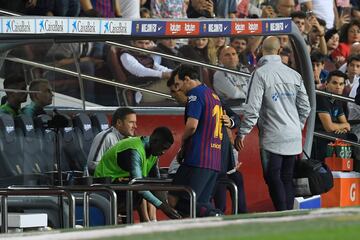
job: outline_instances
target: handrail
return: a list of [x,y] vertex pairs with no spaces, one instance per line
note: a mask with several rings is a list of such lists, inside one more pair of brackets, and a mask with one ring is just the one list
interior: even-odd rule
[[218,178],[217,183],[227,185],[229,190],[231,191],[232,205],[232,213],[234,214],[238,214],[238,188],[234,182],[230,179],[222,178],[224,179],[219,179]]
[[[230,179],[219,179],[218,178],[217,183],[227,185],[227,186],[231,192],[232,196],[232,213],[237,215],[238,211],[238,189],[235,183]],[[157,178],[134,178],[129,182],[130,186],[132,184],[149,184],[147,183],[154,184],[171,184],[173,181],[173,179],[167,178],[155,179]]]
[[9,10],[0,9],[0,14],[4,14],[10,16],[14,16],[18,17],[22,15],[13,12],[7,11]]
[[148,184],[146,183],[154,184],[158,184],[156,183],[163,184],[169,184],[173,182],[173,179],[167,178],[135,178],[128,182],[129,185],[136,184]]
[[106,44],[117,47],[121,48],[125,48],[128,49],[142,53],[144,53],[156,55],[172,60],[179,62],[182,62],[197,66],[204,67],[214,70],[217,70],[230,73],[239,75],[247,77],[251,77],[251,74],[244,72],[230,69],[211,64],[209,64],[192,60],[185,58],[174,56],[167,54],[145,49],[132,46],[109,41],[105,41]]
[[338,138],[336,138],[336,137],[321,133],[317,132],[314,132],[314,136],[327,139],[330,140],[335,140],[333,141],[340,139],[344,142],[347,143],[348,143],[355,146],[360,147],[360,143],[351,141],[349,140]]
[[328,92],[320,90],[315,90],[315,93],[319,95],[330,97],[343,101],[354,103],[355,103],[355,99],[353,98],[348,97],[336,94],[335,94]]
[[85,196],[84,197],[84,227],[89,227],[89,206],[90,208],[89,199],[89,192],[107,192],[110,198],[110,210],[109,208],[110,216],[110,224],[117,225],[117,196],[114,190],[108,188],[103,186],[89,186],[75,185],[73,186],[62,186],[61,189],[72,192],[84,192]]
[[[155,185],[146,184],[148,185],[138,184],[133,185],[123,184],[93,184],[93,186],[105,186],[110,188],[116,191],[131,191],[129,192],[136,191],[184,191],[188,193],[190,198],[190,218],[195,218],[196,216],[196,193],[189,187],[187,186],[173,185],[153,184]],[[133,215],[133,210],[128,204],[127,206],[126,212],[128,216],[129,217]],[[128,202],[133,201],[131,194],[130,193],[127,197],[126,201]],[[132,222],[127,222],[130,223],[134,223]]]
[[69,207],[69,228],[75,228],[75,198],[72,194],[65,190],[55,187],[35,187],[17,186],[13,186],[8,188],[0,188],[0,196],[2,196],[1,203],[1,221],[2,219],[1,228],[1,233],[8,233],[8,204],[7,199],[8,201],[8,196],[13,196],[34,195],[40,195],[44,196],[53,195],[60,196],[60,195],[68,197]]
[[[101,83],[112,86],[117,87],[128,89],[130,90],[139,91],[156,95],[164,97],[164,98],[173,99],[171,95],[166,94],[155,91],[133,86],[126,84],[115,82],[92,76],[84,74],[81,74],[82,78],[88,80]],[[24,64],[31,66],[38,67],[43,69],[61,73],[77,77],[79,73],[68,70],[52,66],[45,64],[35,62],[26,60],[24,59],[12,57],[8,57],[4,59],[11,61]]]

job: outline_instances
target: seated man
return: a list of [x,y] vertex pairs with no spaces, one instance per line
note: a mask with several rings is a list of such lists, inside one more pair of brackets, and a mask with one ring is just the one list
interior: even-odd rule
[[[221,99],[225,101],[231,99],[239,99],[237,98],[246,99],[247,87],[249,78],[242,76],[234,74],[227,73],[222,71],[216,71],[214,75],[214,89]],[[245,67],[239,64],[239,59],[235,49],[229,46],[225,46],[219,50],[218,55],[219,62],[226,68],[240,71],[249,73],[249,70]]]
[[[147,177],[152,168],[157,167],[158,157],[171,147],[174,141],[171,131],[165,127],[158,127],[153,132],[150,137],[144,137],[146,136],[128,138],[118,142],[117,144],[112,147],[104,154],[95,170],[95,177],[111,177],[114,183],[118,182],[126,178],[130,179]],[[140,200],[144,198],[155,206],[163,211],[168,217],[173,219],[180,218],[180,215],[166,203],[166,201],[161,201],[149,191],[140,191],[139,194],[134,196],[135,202],[134,206],[136,207],[140,204]],[[121,204],[125,202],[125,195],[123,191],[118,194],[119,203]],[[146,212],[139,213],[144,216]],[[120,211],[122,210],[120,206]]]
[[45,110],[44,112],[44,107],[51,104],[52,103],[53,93],[48,81],[44,79],[38,79],[40,80],[35,80],[31,82],[29,87],[29,91],[38,91],[37,93],[31,92],[30,95],[31,103],[27,105],[21,109],[22,113],[33,118],[37,116],[42,114],[46,114]]
[[[332,135],[335,137],[345,139],[358,141],[357,140],[355,135],[349,133],[351,127],[346,118],[344,113],[343,104],[334,98],[325,96],[317,95],[316,102],[316,113],[315,131],[322,132],[326,132],[327,135]],[[335,94],[342,95],[344,89],[346,76],[347,75],[337,70],[330,72],[325,84],[325,91],[331,93]],[[330,141],[325,139],[319,138],[314,138],[313,155],[316,159],[322,160],[326,157],[326,153],[327,145]]]
[[96,135],[91,146],[87,161],[88,171],[89,169],[90,174],[93,174],[97,165],[99,164],[100,160],[106,151],[110,148],[116,144],[121,140],[125,138],[130,137],[135,135],[136,125],[136,115],[135,111],[129,108],[119,108],[113,113],[112,120],[112,126],[108,129],[104,130]]
[[[127,77],[127,82],[131,84],[139,84],[146,85],[146,88],[151,90],[158,91],[164,93],[169,93],[166,84],[166,80],[169,79],[172,70],[165,67],[155,62],[153,58],[149,55],[142,53],[122,51],[120,54],[120,61],[125,73]],[[158,97],[154,95],[150,94],[145,94],[136,93],[139,97],[135,96],[135,102],[138,103],[142,102],[145,103],[164,101],[164,97]],[[135,47],[146,49],[150,49],[152,45],[150,40],[136,40],[131,43]]]
[[[6,94],[6,103],[2,104],[0,107],[0,113],[10,114],[13,118],[14,117],[20,114],[21,103],[26,102],[27,97],[26,88],[26,84],[23,76],[19,75],[10,75],[6,77],[3,83]],[[19,92],[15,90],[21,90],[24,92]]]

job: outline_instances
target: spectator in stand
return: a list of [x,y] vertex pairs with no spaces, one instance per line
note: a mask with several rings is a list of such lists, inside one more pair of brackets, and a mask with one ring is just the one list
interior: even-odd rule
[[2,9],[17,13],[22,14],[26,14],[26,11],[28,7],[32,7],[35,3],[36,5],[36,0],[30,0],[26,1],[22,0],[10,0],[12,1],[6,0],[0,0],[0,5]]
[[224,46],[226,46],[227,40],[227,38],[223,37],[217,37],[209,39],[212,40],[214,43],[216,50],[217,53],[219,49],[220,48]]
[[[325,132],[338,138],[353,140],[357,141],[356,137],[348,134],[351,128],[345,116],[342,102],[331,97],[316,95],[316,112],[315,131]],[[325,86],[325,91],[333,94],[342,95],[345,86],[345,82],[347,75],[337,70],[329,73]],[[314,138],[312,155],[317,159],[322,160],[326,157],[326,153],[327,145],[330,141],[325,139],[319,138]]]
[[[82,11],[81,12],[81,16],[88,17],[100,17],[109,18],[120,17],[121,15],[120,7],[118,1],[110,0],[80,0],[81,7]],[[105,60],[105,50],[106,48],[104,42],[97,42],[93,44],[92,56],[98,59]],[[102,86],[97,83],[93,84],[97,87],[101,88]]]
[[[3,83],[6,95],[6,103],[3,103],[0,107],[0,113],[3,113],[8,114],[14,117],[20,114],[21,103],[26,102],[27,96],[26,89],[26,85],[24,77],[20,75],[16,75],[12,74],[13,75],[7,75]],[[24,92],[19,92],[15,90],[21,90]],[[14,90],[12,91],[6,91],[8,90]]]
[[209,41],[209,38],[199,38],[195,39],[189,39],[189,44],[187,45],[182,46],[179,50],[179,56],[198,61],[205,63],[216,63],[216,49],[214,43]]
[[187,10],[187,14],[188,18],[198,18],[200,17],[213,18],[215,17],[214,6],[214,1],[212,0],[190,0],[189,5]]
[[325,63],[325,56],[319,52],[316,51],[311,54],[311,62],[312,64],[314,77],[316,89],[323,89],[324,87],[325,82],[329,73],[329,72],[324,69]]
[[68,17],[74,16],[78,16],[80,12],[80,0],[57,0],[53,2],[55,2],[54,15],[57,16],[70,16]]
[[[353,44],[352,45],[350,49],[350,55],[359,55],[360,53],[360,42],[357,42]],[[346,62],[338,69],[341,71],[345,73],[347,72],[347,62]]]
[[345,88],[343,92],[343,95],[348,96],[354,86],[354,80],[358,78],[359,75],[360,77],[360,56],[359,54],[357,55],[351,55],[348,60],[347,63],[347,69],[346,73],[348,78],[346,79],[345,84]]
[[325,37],[325,21],[321,19],[314,16],[310,16],[309,19],[309,23],[311,26],[310,32],[308,34],[308,38],[309,44],[311,48],[311,51],[318,51],[325,55],[327,54],[327,49]]
[[143,7],[141,8],[140,9],[140,17],[143,18],[152,18],[152,14],[150,10],[148,8],[144,7]]
[[140,0],[116,0],[119,6],[121,14],[121,17],[131,19],[136,19],[140,18]]
[[[358,20],[360,20],[360,5],[358,1],[357,5],[352,4],[354,5],[353,6],[351,10],[351,19]],[[354,0],[356,1],[358,0]]]
[[[198,39],[193,39],[189,40],[189,45],[182,46],[179,50],[179,56],[182,57],[201,62],[213,64],[217,64],[216,49],[213,41],[211,41],[207,38],[200,38]],[[205,68],[197,68],[199,76],[201,81],[211,88],[213,87],[212,79],[213,71]]]
[[26,13],[29,15],[48,16],[78,16],[80,12],[80,4],[79,0],[59,0],[55,1],[51,0],[39,0],[35,1],[32,1],[32,5],[28,6]]
[[335,29],[331,29],[327,31],[326,31],[325,35],[325,39],[327,47],[327,54],[330,58],[332,61],[331,55],[334,50],[338,48],[339,44],[339,35],[337,30]]
[[[245,100],[248,86],[248,77],[233,74],[220,71],[216,71],[214,75],[214,90],[222,100],[226,102],[227,100],[234,99],[241,99]],[[239,60],[235,48],[228,46],[226,46],[219,49],[219,63],[226,68],[243,72],[249,73],[249,71],[244,65],[239,64]]]
[[292,67],[292,52],[290,48],[288,47],[286,47],[281,49],[279,54],[281,58],[282,63],[288,66],[288,67]]
[[350,49],[352,45],[356,42],[360,42],[360,21],[358,20],[353,20],[348,24],[343,25],[341,29],[340,30],[340,43],[337,49],[333,51],[331,55],[332,59],[340,63],[339,66],[346,62],[350,54]]
[[30,82],[29,89],[29,91],[37,91],[36,93],[30,92],[30,95],[31,103],[22,108],[21,111],[24,114],[33,118],[37,116],[42,114],[46,114],[45,110],[44,112],[44,107],[50,105],[52,102],[53,95],[51,87],[48,81],[49,80],[41,79],[37,79],[39,80],[34,80]]
[[184,1],[185,0],[151,0],[151,10],[153,18],[175,18],[173,19],[180,18],[187,18],[186,9],[186,5]]
[[26,13],[28,15],[47,16],[54,16],[55,2],[56,1],[48,0],[37,0],[35,1],[31,1],[31,5],[29,4],[27,8]]
[[[166,85],[166,81],[169,79],[172,70],[161,65],[154,61],[154,59],[149,55],[141,53],[134,52],[122,51],[120,54],[120,62],[125,74],[127,78],[127,82],[131,84],[143,85],[146,84],[148,89],[157,91],[165,93],[169,93],[169,90]],[[164,98],[155,96],[150,94],[146,94],[136,93],[133,100],[137,103],[146,103],[163,102]],[[139,48],[147,49],[151,48],[151,40],[136,40],[132,41],[132,45]]]
[[247,47],[248,43],[248,39],[246,37],[240,36],[236,36],[238,37],[234,37],[230,38],[230,46],[234,48],[236,51],[238,55],[239,61],[242,65],[248,66],[252,65],[250,63],[251,60],[249,59],[251,58],[248,52]]
[[[167,54],[170,55],[176,56],[178,54],[177,41],[176,39],[162,39],[157,41],[157,45],[154,49],[154,51]],[[161,56],[155,55],[153,57],[155,62],[170,69],[175,69],[179,64],[179,62],[171,60],[166,58],[162,58]]]
[[274,9],[277,14],[278,17],[290,17],[291,13],[294,11],[295,7],[295,1],[293,0],[275,0],[274,3]]
[[107,0],[80,0],[81,7],[82,11],[82,15],[86,17],[105,17],[110,18],[117,17],[121,16],[120,8],[118,2],[119,1]]
[[289,39],[288,35],[280,35],[278,36],[280,43],[280,45],[281,49],[285,48],[290,47],[289,40]]
[[235,0],[229,0],[225,1],[221,0],[214,0],[214,4],[215,12],[217,18],[236,18],[237,5],[237,1]]
[[[52,45],[45,55],[45,59],[50,62],[54,62],[55,66],[63,68],[72,71],[77,71],[77,67],[75,62],[78,57],[79,59],[79,66],[82,74],[85,74],[93,76],[95,75],[96,61],[94,61],[92,43],[90,42],[83,43],[61,43]],[[58,92],[76,98],[80,98],[80,87],[78,78],[65,74],[61,73],[51,72],[45,72],[44,77],[49,80],[54,89]],[[94,82],[90,81],[84,81],[85,97],[85,101],[95,102],[96,97],[95,92],[95,86]]]
[[303,11],[307,12],[311,12],[318,18],[324,19],[326,28],[329,29],[333,28],[335,25],[335,5],[334,7],[335,1],[333,0],[299,0],[299,2],[302,6]]
[[306,14],[304,12],[300,11],[295,11],[297,12],[292,12],[290,16],[292,19],[292,20],[297,26],[300,32],[304,37],[305,40],[306,38],[305,28],[307,19],[306,18]]

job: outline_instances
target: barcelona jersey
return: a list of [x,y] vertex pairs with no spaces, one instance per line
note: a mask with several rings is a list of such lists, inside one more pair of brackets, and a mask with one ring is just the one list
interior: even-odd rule
[[221,118],[223,111],[219,97],[209,88],[204,85],[200,85],[190,90],[187,94],[188,98],[185,114],[186,119],[190,117],[198,120],[198,125],[194,134],[189,138],[185,144],[184,164],[191,166],[215,170],[219,171],[221,167],[221,142],[223,133],[222,130],[222,123]]

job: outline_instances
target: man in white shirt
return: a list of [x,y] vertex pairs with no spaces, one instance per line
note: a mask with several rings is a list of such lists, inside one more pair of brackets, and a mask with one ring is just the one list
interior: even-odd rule
[[[165,67],[155,62],[153,58],[149,55],[141,53],[133,52],[128,52],[124,51],[120,53],[120,61],[124,69],[125,74],[127,77],[127,83],[132,84],[146,86],[146,88],[152,90],[162,92],[160,93],[170,94],[169,90],[166,85],[167,81],[170,77],[172,70]],[[138,104],[141,101],[146,103],[163,101],[164,98],[149,94],[144,94],[137,101]],[[152,42],[149,40],[136,40],[131,43],[135,47],[146,49],[150,49],[152,46]]]

